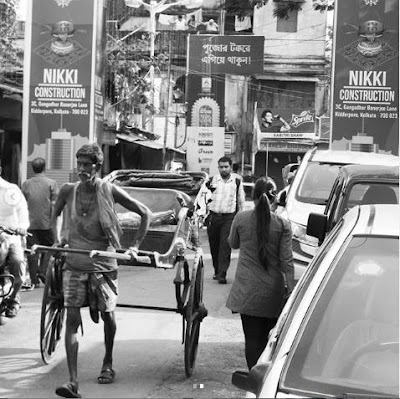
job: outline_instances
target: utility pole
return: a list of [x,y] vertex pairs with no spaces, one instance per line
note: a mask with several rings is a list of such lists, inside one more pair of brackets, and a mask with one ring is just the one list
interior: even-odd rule
[[167,92],[167,99],[165,113],[164,139],[163,141],[162,160],[163,169],[165,170],[166,162],[167,140],[168,133],[169,115],[169,110],[171,79],[171,54],[172,44],[170,40],[169,45],[169,59],[168,70],[167,79],[168,83]]

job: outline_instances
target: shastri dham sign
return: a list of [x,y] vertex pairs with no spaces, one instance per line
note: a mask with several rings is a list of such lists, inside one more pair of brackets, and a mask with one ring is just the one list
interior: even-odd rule
[[331,123],[331,148],[339,150],[352,148],[357,145],[365,147],[377,152],[388,153],[397,155],[399,151],[399,14],[399,0],[335,0],[335,13],[332,92]]
[[28,0],[26,31],[26,47],[25,58],[22,163],[27,169],[22,172],[22,181],[32,173],[30,164],[35,157],[43,157],[46,161],[46,174],[56,180],[59,185],[76,179],[76,166],[75,152],[85,143],[100,141],[101,128],[103,120],[103,98],[104,88],[103,65],[104,43],[102,31],[105,15],[104,0]]
[[263,73],[264,36],[234,35],[230,36],[214,35],[189,35],[189,44],[188,67],[189,73],[216,74],[250,75]]

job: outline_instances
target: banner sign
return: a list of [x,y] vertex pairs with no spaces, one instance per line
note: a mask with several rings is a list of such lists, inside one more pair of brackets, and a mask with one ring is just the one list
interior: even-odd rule
[[295,108],[274,110],[263,108],[257,108],[257,123],[259,124],[261,140],[273,138],[286,139],[296,139],[315,138],[316,135],[315,110]]
[[250,75],[263,73],[264,36],[236,35],[229,36],[215,35],[189,35],[189,46],[188,65],[189,73],[216,74]]
[[224,127],[187,127],[187,168],[192,171],[201,171],[213,175],[218,173],[218,159],[224,156]]
[[313,148],[315,144],[311,141],[309,144],[305,143],[289,141],[280,141],[276,142],[270,141],[266,141],[261,143],[260,148],[261,151],[277,152],[294,153],[292,152],[304,153]]
[[102,53],[104,48],[102,30],[98,25],[104,22],[104,2],[100,0],[77,0],[71,1],[49,0],[30,0],[27,12],[25,66],[24,80],[23,163],[27,168],[22,174],[22,180],[32,173],[30,163],[36,156],[46,159],[46,174],[61,184],[74,180],[75,160],[75,152],[80,146],[97,140],[102,121],[103,87]]
[[187,121],[187,126],[196,126],[217,127],[224,126],[225,108],[225,75],[197,75],[189,74],[187,81],[187,102],[188,106]]
[[376,151],[394,154],[398,154],[399,139],[399,96],[399,0],[336,0],[335,5],[336,15],[333,60],[332,100],[331,115],[331,149],[351,149],[353,144],[360,143],[369,144]]

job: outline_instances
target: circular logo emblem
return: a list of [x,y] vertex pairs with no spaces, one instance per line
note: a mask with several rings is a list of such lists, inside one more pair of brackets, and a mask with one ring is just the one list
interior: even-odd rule
[[20,202],[21,198],[20,196],[21,196],[20,192],[15,188],[11,188],[7,190],[5,194],[4,199],[7,205],[14,206],[16,205]]

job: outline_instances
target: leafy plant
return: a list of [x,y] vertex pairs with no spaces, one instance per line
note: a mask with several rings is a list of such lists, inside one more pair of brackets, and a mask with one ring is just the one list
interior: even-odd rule
[[[267,4],[270,0],[226,0],[225,5],[225,9],[228,13],[237,15],[238,17],[242,17],[248,15],[252,13],[254,7],[259,8]],[[276,2],[274,11],[273,16],[277,18],[282,19],[288,18],[289,12],[298,10],[297,11],[301,10],[301,6],[305,0],[294,0],[292,1]]]
[[293,1],[290,1],[282,3],[277,2],[275,8],[273,12],[273,16],[278,18],[279,19],[287,19],[290,12],[296,11],[300,11],[302,8],[301,9],[301,4],[305,2],[303,1],[297,1],[291,2]]
[[120,42],[117,40],[110,39],[107,44],[107,59],[106,96],[111,106],[119,116],[120,121],[126,124],[130,124],[129,118],[134,114],[139,114],[146,110],[146,111],[153,115],[157,110],[155,108],[151,98],[151,92],[154,88],[151,83],[148,72],[152,66],[156,72],[164,68],[169,63],[169,59],[167,55],[161,53],[154,57],[147,56],[149,44],[148,34],[144,34],[129,43]]
[[17,0],[1,0],[0,5],[0,71],[11,71],[17,69],[22,69],[23,65],[23,52],[15,44],[16,30],[15,26],[16,16],[16,8]]

